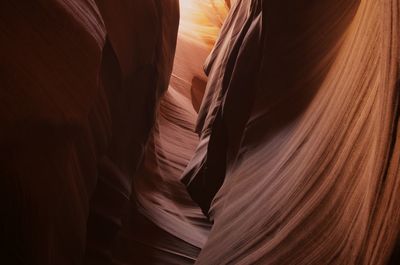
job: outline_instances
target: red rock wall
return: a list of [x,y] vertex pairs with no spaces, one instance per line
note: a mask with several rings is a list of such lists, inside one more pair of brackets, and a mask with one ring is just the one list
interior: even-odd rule
[[202,73],[201,66],[216,33],[214,28],[197,39],[179,35],[177,58],[172,72],[177,36],[179,13],[177,0],[68,0],[34,1],[23,0],[0,2],[0,192],[2,260],[7,264],[219,264],[387,264],[399,233],[400,212],[398,75],[399,51],[399,2],[392,0],[354,0],[294,1],[246,0],[226,1],[232,6],[215,46],[204,64],[208,78]]
[[[89,220],[89,244],[88,259],[99,257],[107,257],[102,262],[110,262],[111,255],[108,251],[115,236],[121,226],[122,218],[127,212],[132,189],[131,185],[133,177],[142,158],[145,146],[154,123],[158,101],[167,88],[171,72],[175,49],[178,23],[179,17],[177,1],[116,1],[103,2],[98,0],[99,9],[103,16],[107,31],[110,45],[110,53],[105,53],[103,59],[103,79],[106,91],[109,93],[113,131],[106,155],[101,159],[98,188],[92,200],[91,214]],[[92,264],[100,264],[99,260],[93,259]]]
[[179,15],[177,1],[102,1],[82,0],[70,1],[3,1],[0,5],[1,72],[0,109],[1,180],[2,238],[7,264],[81,264],[85,255],[88,263],[99,264],[108,260],[108,248],[119,228],[123,214],[130,198],[132,177],[138,166],[153,123],[158,101],[168,86],[174,54]]
[[209,76],[206,92],[199,114],[198,127],[201,138],[201,143],[183,178],[192,196],[214,221],[209,237],[195,264],[387,264],[399,231],[400,205],[398,141],[398,99],[399,27],[398,1],[297,1],[293,2],[244,0],[235,2],[207,64]]

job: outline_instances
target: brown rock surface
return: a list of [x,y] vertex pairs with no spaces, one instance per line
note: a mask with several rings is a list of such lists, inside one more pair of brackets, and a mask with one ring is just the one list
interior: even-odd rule
[[214,221],[208,240],[195,264],[385,264],[389,258],[399,231],[400,203],[398,132],[398,104],[399,22],[399,7],[397,1],[300,1],[290,2],[241,0],[234,4],[208,63],[209,76],[205,98],[199,113],[198,129],[201,133],[201,143],[184,176],[184,182],[188,184],[189,191],[205,212],[209,212]]
[[328,0],[310,1],[234,0],[180,0],[180,12],[177,0],[21,0],[0,2],[0,154],[1,264],[27,264],[48,265],[79,264],[208,265],[241,264],[252,265],[397,264],[400,215],[399,78],[400,5],[398,0]]
[[82,264],[85,248],[88,263],[100,264],[110,259],[108,250],[119,227],[130,197],[132,178],[140,162],[149,133],[153,125],[156,107],[169,82],[175,48],[178,23],[178,1],[102,1],[82,0],[53,0],[49,1],[2,1],[0,5],[1,70],[0,109],[1,178],[2,238],[7,264]]

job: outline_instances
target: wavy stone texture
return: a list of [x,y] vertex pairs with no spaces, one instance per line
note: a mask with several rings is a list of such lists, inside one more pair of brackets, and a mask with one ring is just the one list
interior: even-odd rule
[[[213,219],[214,223],[207,242],[201,252],[196,264],[384,264],[388,261],[398,233],[400,208],[398,120],[398,104],[399,20],[399,6],[397,1],[300,1],[290,2],[241,0],[234,4],[206,68],[209,74],[205,99],[200,110],[198,125],[202,141],[183,178],[192,196]],[[226,169],[221,167],[225,159]]]
[[399,106],[399,76],[400,4],[398,0],[328,0],[310,1],[234,0],[74,0],[0,1],[0,154],[1,264],[79,264],[210,265],[239,264],[250,265],[399,264],[400,184]]

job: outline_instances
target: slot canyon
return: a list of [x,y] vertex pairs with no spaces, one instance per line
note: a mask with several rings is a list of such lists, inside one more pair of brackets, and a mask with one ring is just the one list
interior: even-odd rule
[[400,73],[400,0],[20,0],[1,0],[0,5],[0,185],[1,232],[0,264],[9,265],[326,265],[400,265],[400,158],[399,87]]

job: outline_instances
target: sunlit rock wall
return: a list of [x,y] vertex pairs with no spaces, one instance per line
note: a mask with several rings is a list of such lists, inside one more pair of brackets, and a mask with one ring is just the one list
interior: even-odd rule
[[400,211],[398,105],[399,21],[399,1],[293,1],[289,3],[278,1],[239,0],[234,3],[215,47],[207,61],[208,82],[197,123],[200,139],[195,155],[182,176],[193,198],[214,221],[209,237],[195,264],[387,264],[399,231]]

